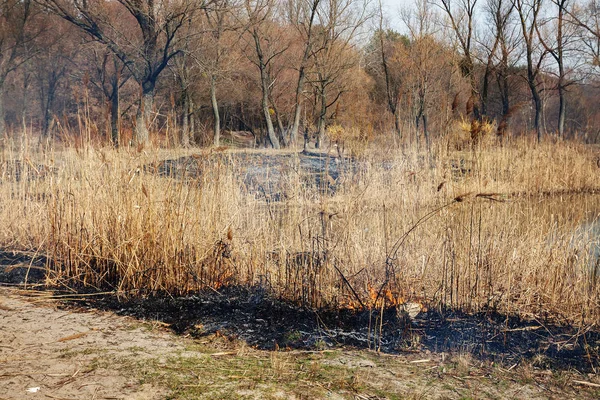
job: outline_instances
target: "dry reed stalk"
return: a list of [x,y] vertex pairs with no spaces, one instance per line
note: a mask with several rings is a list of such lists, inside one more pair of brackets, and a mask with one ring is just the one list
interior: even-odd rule
[[[190,155],[190,151],[95,149],[87,146],[57,151],[16,146],[4,149],[0,158],[0,220],[6,228],[0,235],[0,246],[15,249],[38,249],[53,261],[48,265],[48,280],[127,293],[165,293],[180,295],[207,288],[216,290],[225,285],[260,285],[281,297],[308,307],[368,307],[371,287],[379,292],[374,308],[414,299],[434,307],[452,306],[474,311],[491,308],[504,312],[553,315],[564,320],[589,323],[600,322],[600,285],[587,265],[594,237],[574,234],[586,217],[581,210],[600,210],[600,200],[594,196],[539,200],[535,195],[547,191],[598,189],[597,170],[590,151],[581,145],[563,142],[551,145],[539,145],[515,139],[499,147],[480,147],[474,152],[448,152],[439,144],[429,156],[411,150],[403,156],[386,157],[367,152],[356,169],[339,176],[335,192],[325,191],[299,173],[297,158],[290,157],[283,167],[267,171],[280,194],[276,200],[246,181],[247,167],[241,157],[259,152],[203,152],[187,159],[190,170],[179,177],[158,175],[166,160]],[[530,197],[507,201],[506,193],[530,193]],[[51,172],[42,177],[38,165],[52,167]],[[17,179],[14,165],[19,159],[23,167]]]

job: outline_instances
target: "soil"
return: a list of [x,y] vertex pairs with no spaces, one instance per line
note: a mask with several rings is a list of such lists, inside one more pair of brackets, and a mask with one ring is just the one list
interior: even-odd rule
[[548,321],[525,320],[491,312],[471,314],[448,311],[443,313],[431,311],[421,313],[414,320],[392,308],[385,310],[380,331],[369,327],[376,324],[378,313],[360,312],[344,310],[308,310],[271,297],[261,288],[230,287],[179,298],[160,296],[127,299],[118,299],[111,294],[78,300],[80,306],[113,310],[121,315],[160,321],[177,334],[200,338],[215,334],[221,334],[240,340],[258,349],[271,350],[282,348],[309,350],[320,348],[337,348],[376,349],[391,354],[414,352],[450,353],[455,352],[467,353],[475,359],[510,366],[535,359],[545,367],[560,370],[576,370],[586,374],[600,370],[600,331],[593,329],[582,330],[573,326],[558,325]]
[[600,399],[600,331],[592,326],[585,330],[546,321],[526,320],[493,313],[463,314],[446,310],[423,312],[413,319],[393,309],[385,310],[380,336],[369,329],[374,317],[366,312],[303,309],[272,297],[262,288],[230,287],[179,298],[146,295],[126,299],[110,293],[78,293],[72,289],[44,287],[44,267],[47,260],[32,253],[0,251],[0,298],[0,399],[105,399],[288,398],[292,399],[499,398]]
[[[149,332],[141,327],[132,318],[120,317],[111,312],[97,311],[79,312],[59,309],[56,300],[48,301],[42,297],[30,297],[33,292],[0,286],[0,399],[164,399],[165,390],[149,384],[140,385],[135,378],[120,371],[119,359],[126,357],[144,358],[154,354],[171,352],[182,346],[179,338],[162,331]],[[109,364],[99,363],[94,349],[101,349],[107,358],[114,361]],[[142,348],[142,352],[133,351]]]
[[78,294],[61,296],[47,292],[0,285],[0,399],[226,399],[237,398],[260,399],[264,398],[309,399],[383,399],[406,398],[438,399],[483,398],[594,399],[600,394],[600,379],[597,374],[572,371],[557,372],[531,362],[505,367],[472,358],[468,353],[433,352],[425,350],[389,355],[339,346],[335,349],[270,351],[256,349],[245,341],[224,333],[205,334],[195,338],[189,334],[180,335],[169,331],[168,325],[156,320],[143,321],[104,310],[80,306],[81,301],[95,296]]
[[[181,180],[195,180],[203,175],[207,164],[214,165],[216,160],[234,170],[237,176],[243,177],[243,189],[257,198],[271,202],[280,201],[292,195],[288,190],[288,181],[291,177],[299,179],[305,187],[315,189],[318,193],[333,195],[343,181],[347,179],[359,179],[360,175],[366,171],[368,165],[352,158],[335,156],[320,152],[310,152],[304,151],[299,153],[281,153],[271,154],[252,152],[217,153],[201,156],[187,156],[143,166],[145,171],[163,176]],[[391,168],[390,164],[383,164],[383,168]]]

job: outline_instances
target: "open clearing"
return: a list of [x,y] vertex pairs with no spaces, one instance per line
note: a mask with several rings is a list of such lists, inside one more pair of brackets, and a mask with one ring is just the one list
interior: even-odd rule
[[53,298],[49,292],[26,291],[11,287],[0,287],[0,399],[120,399],[263,398],[308,399],[319,398],[358,399],[431,398],[448,399],[487,398],[592,399],[600,397],[600,379],[597,375],[544,369],[543,363],[529,362],[508,367],[476,360],[467,354],[422,352],[382,355],[364,350],[334,349],[319,351],[268,351],[255,349],[238,340],[217,333],[194,339],[169,333],[161,322],[143,321],[117,315],[112,312],[77,308]]

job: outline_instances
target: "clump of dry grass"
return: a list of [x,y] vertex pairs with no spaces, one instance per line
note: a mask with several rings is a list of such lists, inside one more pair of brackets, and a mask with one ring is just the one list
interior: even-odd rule
[[[2,247],[40,251],[52,260],[48,267],[48,282],[116,289],[123,293],[168,293],[176,295],[227,285],[259,285],[284,298],[308,307],[366,307],[374,310],[415,300],[433,307],[455,307],[470,311],[492,308],[521,315],[550,315],[565,320],[588,323],[600,322],[600,283],[590,263],[590,249],[598,242],[597,236],[576,233],[600,208],[600,199],[593,195],[567,196],[569,190],[575,193],[599,191],[600,183],[591,149],[574,143],[538,144],[518,140],[501,146],[483,146],[467,152],[449,151],[443,143],[428,155],[406,149],[402,155],[366,152],[361,158],[360,167],[338,177],[334,194],[301,178],[293,157],[275,175],[282,192],[277,201],[258,194],[245,179],[246,168],[234,152],[198,154],[188,162],[196,163],[195,174],[177,178],[158,175],[152,166],[177,155],[158,150],[65,149],[58,152],[26,148],[4,151],[1,157],[0,218],[5,228],[0,236]],[[16,161],[23,167],[19,177],[13,172]],[[47,173],[36,172],[39,164],[49,169]],[[539,197],[553,193],[562,193],[560,197]]]

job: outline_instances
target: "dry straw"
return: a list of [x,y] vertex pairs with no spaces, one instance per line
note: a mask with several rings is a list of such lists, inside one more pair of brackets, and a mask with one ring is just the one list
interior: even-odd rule
[[[177,163],[164,163],[190,154],[163,150],[70,148],[55,151],[30,145],[26,140],[6,146],[1,155],[0,216],[3,226],[0,241],[4,249],[33,250],[48,256],[48,283],[116,291],[126,295],[162,293],[182,295],[202,289],[216,290],[226,285],[258,285],[280,297],[307,307],[379,308],[414,301],[433,307],[454,307],[469,311],[492,309],[522,315],[545,316],[580,323],[600,323],[600,285],[597,267],[593,267],[592,249],[599,244],[593,222],[600,210],[598,169],[592,149],[569,142],[539,145],[523,140],[455,152],[442,142],[427,155],[410,148],[390,154],[370,149],[338,176],[318,179],[301,171],[299,158],[286,152],[280,167],[265,166],[265,182],[252,181],[246,152],[200,152]],[[163,173],[178,170],[178,176]]]

